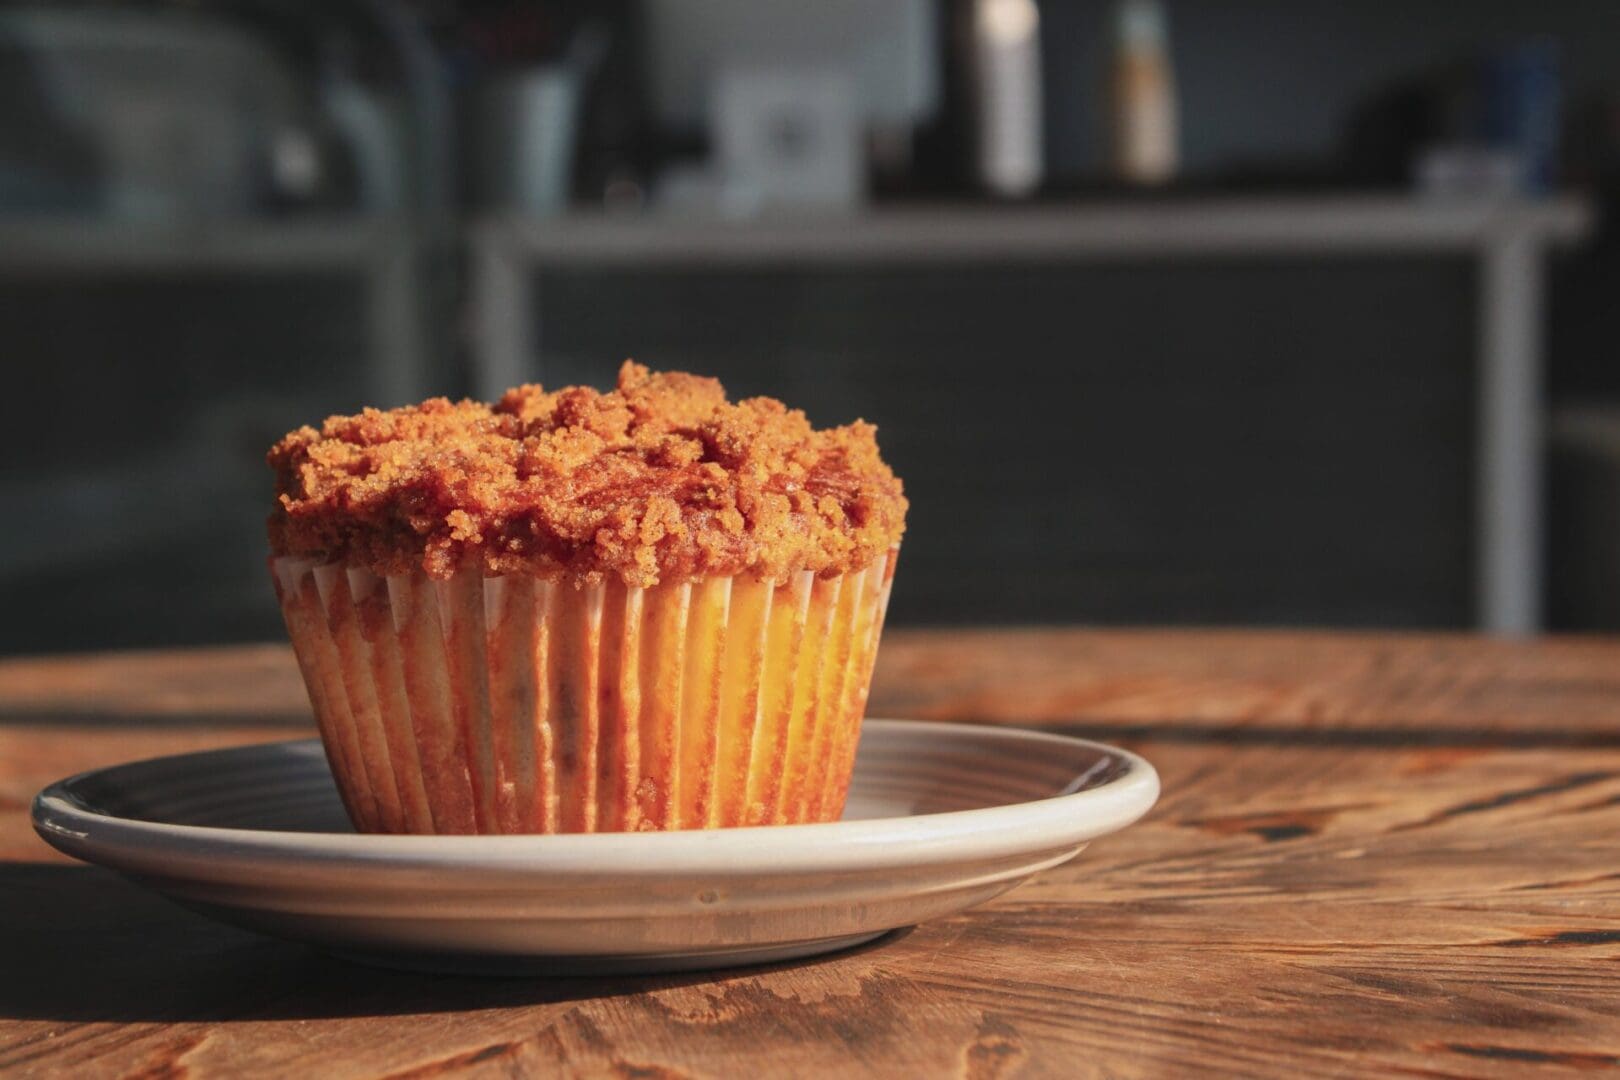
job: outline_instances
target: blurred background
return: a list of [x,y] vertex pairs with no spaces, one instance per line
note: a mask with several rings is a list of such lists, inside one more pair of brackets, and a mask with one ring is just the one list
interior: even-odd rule
[[735,396],[778,395],[824,425],[869,418],[913,501],[894,623],[1150,623],[1478,629],[1502,634],[1620,629],[1620,250],[1609,222],[1620,179],[1620,5],[1606,0],[817,0],[67,2],[0,4],[0,417],[0,653],[270,639],[282,633],[262,559],[271,485],[262,454],[283,431],[330,414],[442,394],[487,396],[519,381],[609,385],[622,358],[720,376]]

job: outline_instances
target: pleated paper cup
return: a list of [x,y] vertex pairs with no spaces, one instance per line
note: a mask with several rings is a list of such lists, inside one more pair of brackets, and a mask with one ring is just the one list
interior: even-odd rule
[[365,833],[507,834],[682,829],[837,820],[843,810],[897,551],[860,571],[825,580],[803,571],[781,585],[742,576],[639,588],[615,582],[584,588],[517,575],[487,578],[471,572],[438,581],[419,574],[387,577],[298,558],[271,560],[281,606],[341,797],[355,827]]

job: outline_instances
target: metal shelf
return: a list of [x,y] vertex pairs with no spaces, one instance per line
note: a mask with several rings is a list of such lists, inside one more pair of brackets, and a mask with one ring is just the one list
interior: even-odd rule
[[313,219],[191,222],[169,226],[107,225],[84,219],[0,219],[0,271],[78,270],[103,267],[133,270],[281,268],[368,265],[382,253],[395,251],[406,239],[406,228],[382,219],[338,217]]
[[1557,245],[1579,241],[1595,227],[1592,206],[1577,195],[1547,200],[1450,200],[1360,196],[1201,200],[1062,206],[885,208],[847,216],[767,217],[746,220],[570,215],[552,219],[491,218],[472,228],[476,330],[474,382],[480,394],[492,397],[536,369],[539,324],[530,276],[535,269],[601,265],[683,267],[756,265],[951,264],[1128,259],[1312,257],[1346,254],[1457,254],[1476,259],[1480,267],[1477,509],[1480,556],[1476,589],[1481,627],[1500,634],[1526,634],[1540,629],[1542,592],[1542,333],[1545,252]]
[[501,217],[486,219],[473,229],[474,245],[479,251],[558,264],[580,262],[818,262],[1084,258],[1128,256],[1277,254],[1372,251],[1468,251],[1508,235],[1527,235],[1547,241],[1573,240],[1589,231],[1593,215],[1587,201],[1573,196],[1547,201],[1434,201],[1403,197],[1340,197],[1336,198],[1240,199],[1008,208],[942,206],[876,210],[860,214],[743,219],[573,214],[551,219]]

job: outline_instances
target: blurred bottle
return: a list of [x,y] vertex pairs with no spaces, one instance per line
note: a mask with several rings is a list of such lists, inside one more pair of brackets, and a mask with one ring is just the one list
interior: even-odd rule
[[971,31],[977,146],[977,169],[980,181],[995,194],[1013,197],[1028,195],[1040,185],[1043,170],[1041,58],[1039,36],[1040,15],[1034,0],[974,0]]
[[1117,11],[1116,44],[1111,97],[1115,172],[1119,179],[1132,184],[1162,184],[1172,179],[1178,168],[1178,118],[1174,73],[1169,54],[1166,12],[1160,0],[1123,0]]
[[1562,83],[1557,42],[1549,37],[1537,37],[1502,49],[1487,58],[1484,65],[1484,139],[1488,144],[1509,150],[1519,159],[1522,194],[1533,196],[1547,195],[1557,187],[1562,117]]

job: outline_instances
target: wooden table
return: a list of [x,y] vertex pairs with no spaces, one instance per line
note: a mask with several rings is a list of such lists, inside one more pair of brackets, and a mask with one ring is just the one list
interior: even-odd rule
[[1035,631],[891,634],[880,665],[873,714],[1028,724],[1123,741],[1160,768],[1165,796],[1147,820],[991,904],[826,960],[699,975],[601,979],[485,980],[383,973],[210,923],[103,872],[60,859],[33,836],[25,818],[32,792],[58,775],[131,758],[305,734],[309,724],[290,656],[280,647],[3,662],[0,682],[0,1073],[81,1077],[550,1075],[561,1071],[613,1077],[1377,1075],[1506,1077],[1620,1068],[1620,642],[1575,640],[1512,644],[1457,637],[1207,633]]

